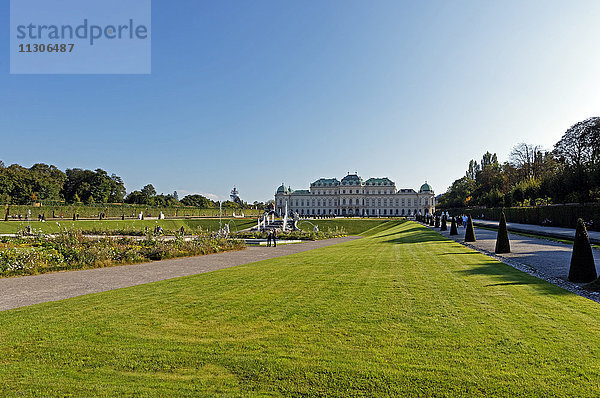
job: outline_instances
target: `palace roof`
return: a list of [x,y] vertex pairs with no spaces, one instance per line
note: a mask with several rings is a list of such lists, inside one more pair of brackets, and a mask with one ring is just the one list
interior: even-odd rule
[[320,179],[312,183],[311,186],[336,186],[340,185],[340,182],[335,178],[330,178],[328,179],[324,178],[320,178]]
[[395,185],[393,181],[386,177],[382,177],[384,178],[372,178],[368,179],[365,183],[365,185],[370,186],[393,186]]

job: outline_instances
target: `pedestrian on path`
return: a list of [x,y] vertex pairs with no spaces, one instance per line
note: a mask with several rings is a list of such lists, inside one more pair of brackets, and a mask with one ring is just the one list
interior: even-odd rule
[[269,230],[267,238],[267,247],[270,247],[271,246],[272,236],[272,232],[273,231]]
[[467,224],[467,217],[464,213],[462,218],[463,220],[463,227],[466,228]]

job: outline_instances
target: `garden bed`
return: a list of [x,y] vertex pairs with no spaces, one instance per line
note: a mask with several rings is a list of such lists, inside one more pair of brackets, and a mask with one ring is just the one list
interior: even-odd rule
[[152,261],[178,257],[202,255],[226,251],[245,249],[243,240],[214,237],[208,235],[195,237],[190,240],[184,240],[181,236],[171,240],[149,237],[142,240],[128,237],[118,238],[111,237],[103,238],[90,238],[83,236],[80,231],[62,233],[52,237],[44,235],[13,238],[4,237],[0,239],[0,277],[5,277],[37,274],[56,271],[95,268]]

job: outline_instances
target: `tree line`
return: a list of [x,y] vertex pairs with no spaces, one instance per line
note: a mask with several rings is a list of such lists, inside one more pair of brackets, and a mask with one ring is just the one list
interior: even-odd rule
[[464,176],[454,181],[447,191],[439,199],[438,204],[439,208],[457,208],[475,206],[497,207],[530,206],[560,203],[587,203],[600,201],[600,117],[593,117],[572,125],[551,150],[545,150],[541,146],[524,143],[517,144],[510,153],[509,160],[501,164],[494,153],[486,152],[480,161],[470,160]]
[[[23,205],[41,202],[64,202],[68,204],[80,203],[89,204],[122,203],[147,205],[161,207],[188,206],[203,208],[218,207],[218,203],[201,195],[188,195],[179,200],[177,192],[170,194],[158,194],[152,184],[148,184],[140,190],[135,190],[127,194],[122,178],[114,174],[109,175],[106,171],[99,168],[95,170],[86,170],[78,168],[68,169],[64,172],[53,165],[38,163],[29,168],[15,164],[7,166],[0,160],[0,203],[4,204]],[[239,208],[247,206],[246,202],[236,203],[227,200],[222,206],[230,208]]]

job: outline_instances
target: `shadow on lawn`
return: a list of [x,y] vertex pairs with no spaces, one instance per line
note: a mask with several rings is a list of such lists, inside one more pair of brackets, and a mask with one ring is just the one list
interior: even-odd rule
[[484,285],[484,287],[502,286],[515,285],[530,285],[535,283],[531,281],[522,281],[520,282],[501,282],[492,284]]
[[449,255],[473,255],[477,253],[475,252],[445,252],[447,253],[442,253],[436,254],[440,256]]
[[373,236],[373,237],[378,238],[382,238],[392,236],[397,236],[401,234],[403,235],[408,233],[419,232],[423,233],[426,231],[421,228],[417,227],[413,227],[411,228],[406,230],[395,232],[384,234],[379,235],[379,234]]
[[430,231],[424,230],[421,228],[415,228],[397,233],[378,236],[377,238],[384,238],[390,236],[395,236],[398,238],[386,240],[383,242],[390,243],[398,244],[415,243],[420,243],[442,241],[448,241],[448,239],[441,235],[432,233]]
[[563,295],[572,293],[555,285],[533,276],[529,275],[500,262],[494,260],[490,260],[473,266],[472,268],[455,272],[468,276],[471,275],[479,275],[488,276],[492,279],[498,280],[498,282],[484,285],[484,287],[519,285],[535,285],[539,286],[541,294]]

